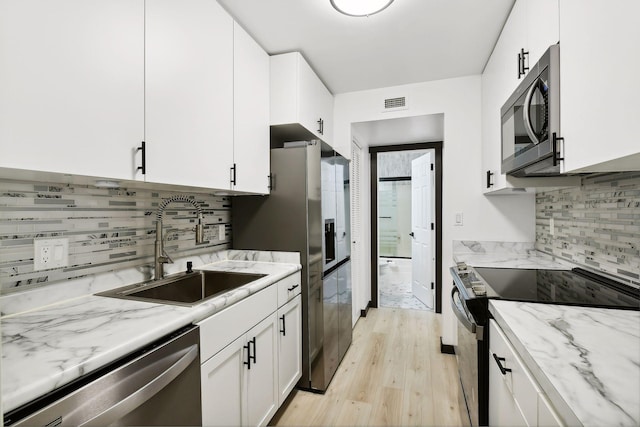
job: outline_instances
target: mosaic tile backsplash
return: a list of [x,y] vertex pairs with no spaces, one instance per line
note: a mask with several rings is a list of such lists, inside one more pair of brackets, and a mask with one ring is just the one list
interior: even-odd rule
[[[201,206],[204,218],[205,244],[195,246],[196,210],[192,204],[184,202],[172,202],[165,209],[163,219],[166,252],[173,258],[181,256],[230,248],[231,235],[230,198],[199,193],[181,193],[143,189],[103,189],[90,186],[0,180],[0,293],[5,294],[93,274],[133,267],[151,267],[153,262],[155,235],[156,211],[163,200],[179,193],[193,199]],[[34,271],[34,239],[46,239],[67,237],[69,244],[69,267]]]
[[536,249],[568,260],[578,264],[638,282],[640,278],[640,172],[626,172],[583,177],[581,187],[570,188],[538,193],[536,197]]

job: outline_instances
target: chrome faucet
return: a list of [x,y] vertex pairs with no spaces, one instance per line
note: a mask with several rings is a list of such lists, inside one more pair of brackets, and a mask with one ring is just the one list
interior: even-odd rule
[[164,264],[173,262],[164,249],[163,228],[163,216],[165,208],[172,202],[186,202],[192,204],[196,209],[198,222],[195,227],[195,243],[200,244],[204,243],[204,230],[202,209],[196,201],[185,196],[179,195],[175,195],[163,201],[158,208],[157,212],[155,250],[155,259],[154,280],[162,279],[164,275]]

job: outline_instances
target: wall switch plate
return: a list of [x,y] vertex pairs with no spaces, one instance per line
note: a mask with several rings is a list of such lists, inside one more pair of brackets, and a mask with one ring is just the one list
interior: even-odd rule
[[454,218],[454,226],[463,226],[463,212],[456,212]]
[[68,254],[69,254],[68,243],[68,238],[59,238],[57,239],[34,239],[34,270],[43,270],[55,268],[65,267],[69,265]]
[[220,224],[219,226],[218,224],[218,239],[220,240],[224,240],[226,231],[225,230],[225,225]]

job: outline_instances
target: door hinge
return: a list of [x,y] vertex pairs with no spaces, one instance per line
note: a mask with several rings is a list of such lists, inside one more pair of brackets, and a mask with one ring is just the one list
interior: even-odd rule
[[434,223],[431,223],[431,230],[434,230],[435,228],[435,227]]

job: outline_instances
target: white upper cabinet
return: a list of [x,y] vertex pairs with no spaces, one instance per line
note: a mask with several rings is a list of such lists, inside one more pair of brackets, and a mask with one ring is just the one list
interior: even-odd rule
[[538,61],[550,46],[558,43],[560,39],[559,8],[559,0],[526,0],[526,26],[527,30],[525,51],[528,51],[527,59],[529,67],[538,62]]
[[126,179],[141,177],[135,172],[141,158],[135,152],[144,137],[143,119],[144,111],[144,4],[143,0],[3,0],[0,4],[0,167]]
[[[579,177],[517,178],[501,173],[502,158],[501,147],[501,138],[502,122],[500,114],[501,108],[517,87],[530,67],[535,64],[549,47],[559,42],[559,23],[558,0],[518,0],[514,5],[482,75],[482,169],[481,183],[484,194],[519,194],[535,193],[537,187],[553,187],[579,184]],[[524,63],[522,57],[524,51]]]
[[320,139],[331,145],[333,128],[333,97],[299,52],[271,56],[271,125],[277,127],[271,130],[276,133],[276,138],[284,140]]
[[564,171],[593,172],[640,170],[640,145],[637,134],[637,122],[640,115],[638,65],[637,54],[639,50],[640,28],[637,21],[640,14],[640,2],[636,0],[621,0],[617,1],[591,0],[587,8],[580,0],[561,0],[560,5],[560,26],[561,46],[560,51],[561,135],[564,139]]
[[205,0],[146,0],[145,44],[145,130],[147,170],[146,180],[150,182],[223,189],[231,189],[231,179],[233,163],[233,20],[216,1]]
[[270,83],[269,79],[270,71],[269,57],[266,53],[238,24],[234,22],[234,54],[233,58],[234,74],[233,84],[234,94],[233,110],[234,118],[233,158],[235,166],[235,181],[232,189],[254,193],[269,194],[270,155],[269,110],[270,106],[269,89]]

